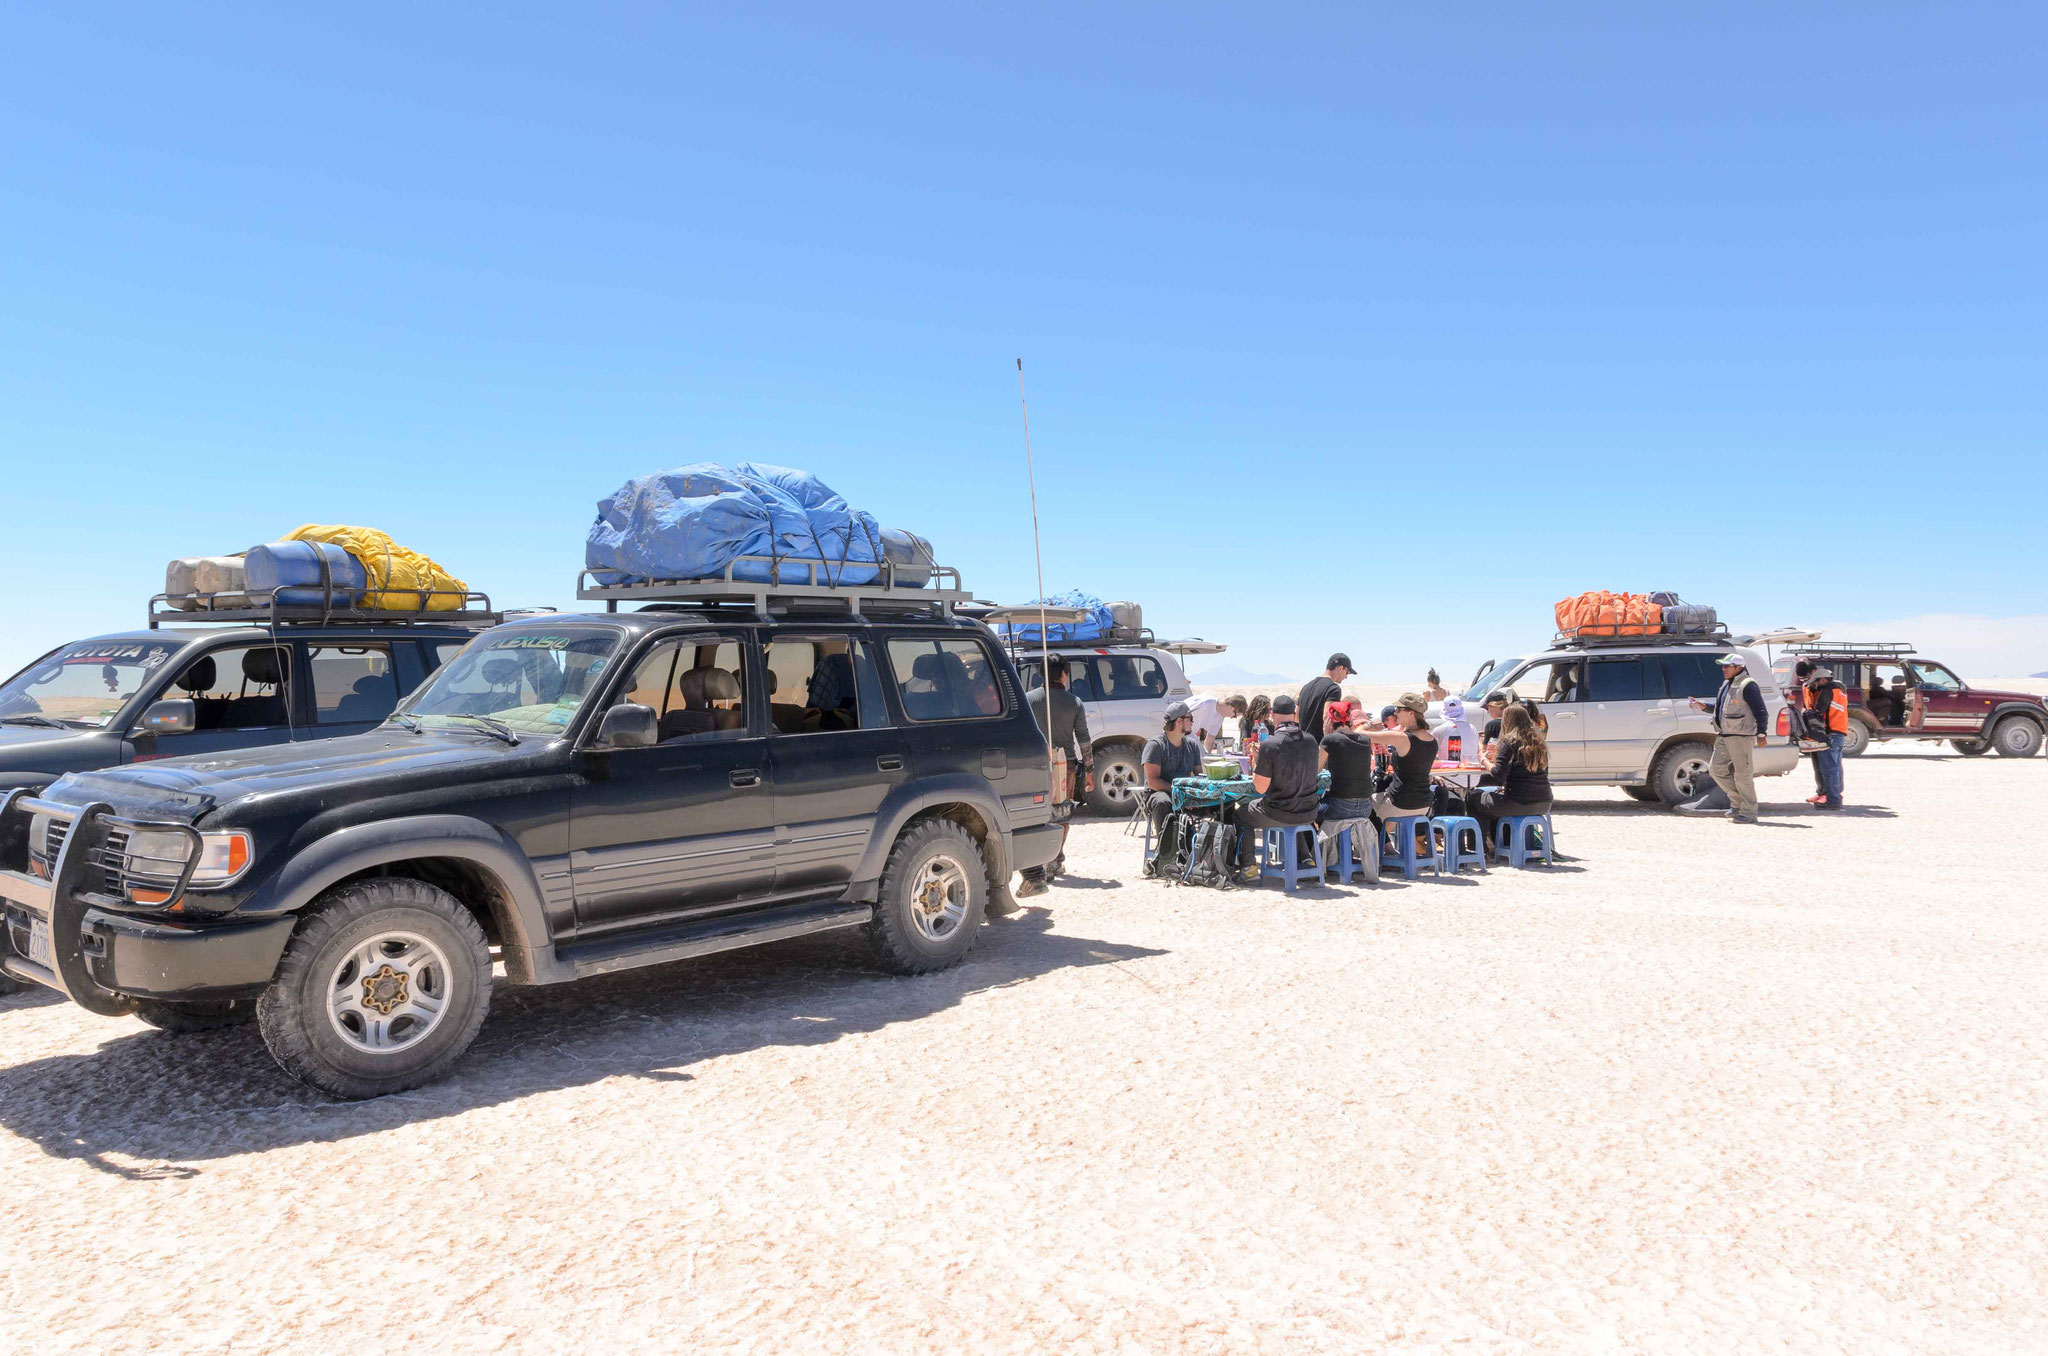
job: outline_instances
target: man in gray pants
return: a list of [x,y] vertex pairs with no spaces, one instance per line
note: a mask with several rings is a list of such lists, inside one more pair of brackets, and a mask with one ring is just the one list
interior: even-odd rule
[[[1730,652],[1719,661],[1725,679],[1712,707],[1716,739],[1708,770],[1732,803],[1730,817],[1737,823],[1756,823],[1758,806],[1754,783],[1754,750],[1765,742],[1767,713],[1758,683],[1746,673],[1746,663],[1740,655]],[[1709,709],[1698,698],[1690,698],[1689,703],[1696,711]]]

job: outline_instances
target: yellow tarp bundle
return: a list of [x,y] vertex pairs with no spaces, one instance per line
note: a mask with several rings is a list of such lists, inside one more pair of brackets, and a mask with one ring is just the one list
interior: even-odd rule
[[390,536],[379,530],[356,526],[305,524],[282,538],[336,544],[361,564],[367,573],[370,589],[361,605],[366,609],[408,611],[458,611],[463,609],[466,584],[450,574],[429,557],[397,544]]

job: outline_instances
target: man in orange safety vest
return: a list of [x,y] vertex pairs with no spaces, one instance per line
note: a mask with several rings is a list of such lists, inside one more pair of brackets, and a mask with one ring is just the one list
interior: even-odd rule
[[1824,714],[1823,729],[1811,729],[1802,732],[1808,738],[1825,741],[1826,747],[1813,752],[1816,793],[1807,803],[1827,809],[1842,809],[1844,748],[1849,718],[1847,694],[1830,668],[1818,665],[1810,659],[1800,659],[1795,666],[1795,676],[1799,681],[1797,697],[1803,713]]

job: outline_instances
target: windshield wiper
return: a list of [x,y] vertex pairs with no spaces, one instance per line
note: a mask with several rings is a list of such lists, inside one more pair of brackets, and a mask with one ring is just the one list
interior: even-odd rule
[[472,713],[455,713],[444,715],[444,718],[477,721],[487,732],[511,745],[517,745],[520,741],[518,736],[511,727],[491,716]]
[[417,718],[405,713],[395,713],[388,718],[392,722],[400,724],[410,732],[417,733],[422,731],[423,725]]
[[0,723],[32,725],[56,729],[69,729],[68,724],[41,714],[30,713],[0,717]]

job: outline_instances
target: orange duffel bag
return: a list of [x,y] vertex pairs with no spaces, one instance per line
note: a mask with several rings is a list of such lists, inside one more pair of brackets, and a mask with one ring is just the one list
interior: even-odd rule
[[1662,629],[1662,608],[1643,595],[1598,590],[1586,592],[1558,602],[1555,607],[1558,633],[1569,636],[1616,636],[1657,634]]

